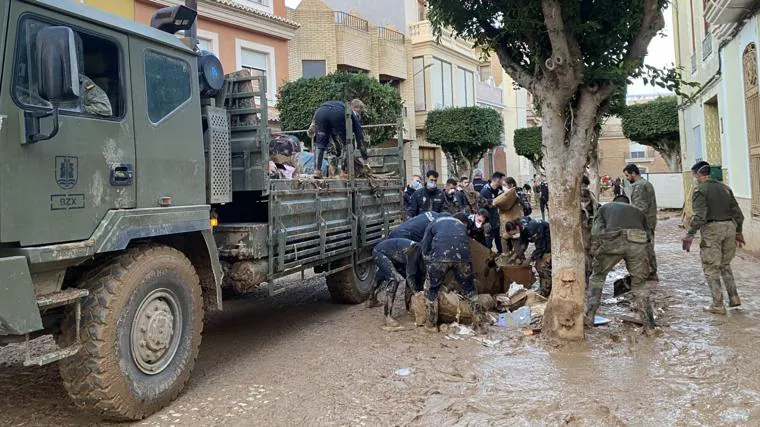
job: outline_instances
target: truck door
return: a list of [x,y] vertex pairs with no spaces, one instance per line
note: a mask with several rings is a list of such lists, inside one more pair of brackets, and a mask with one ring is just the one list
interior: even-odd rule
[[138,188],[137,201],[138,208],[148,208],[162,206],[186,206],[206,204],[206,171],[198,82],[197,57],[188,51],[130,37],[130,74],[132,79],[135,125]]
[[[24,246],[88,239],[109,210],[135,207],[135,190],[133,174],[135,155],[129,81],[126,77],[128,38],[121,33],[25,2],[12,2],[5,49],[1,102],[3,119],[0,164],[0,193],[1,197],[0,228],[2,242],[19,242]],[[29,144],[26,137],[25,113],[51,111],[50,104],[39,96],[36,57],[36,34],[46,26],[68,26],[75,32],[81,96],[79,101],[60,104],[59,132],[50,139]],[[53,124],[52,116],[40,119],[40,133],[49,133]]]

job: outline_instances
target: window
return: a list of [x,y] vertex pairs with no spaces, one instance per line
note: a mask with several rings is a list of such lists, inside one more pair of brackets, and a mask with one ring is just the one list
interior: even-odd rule
[[647,159],[646,147],[643,145],[634,142],[630,144],[630,148],[629,159]]
[[646,167],[639,166],[639,171],[641,175],[648,173],[648,168]]
[[273,47],[259,44],[240,39],[236,39],[237,61],[237,68],[249,70],[252,76],[265,76],[267,83],[267,99],[273,104],[276,98],[276,83],[277,81],[275,73],[275,52]]
[[413,79],[414,93],[415,111],[426,111],[426,105],[425,76],[424,57],[415,57],[413,60]]
[[219,38],[217,33],[212,32],[200,29],[197,30],[198,48],[201,50],[207,51],[213,53],[218,56],[219,54]]
[[436,169],[436,149],[434,148],[425,147],[419,149],[420,167],[420,173],[423,178],[428,171]]
[[326,75],[326,61],[322,60],[302,60],[302,77],[306,78],[317,77],[321,77]]
[[475,106],[474,83],[474,76],[473,72],[461,68],[457,68],[457,78],[456,82],[457,90],[457,106]]
[[692,130],[693,139],[694,155],[694,161],[695,163],[703,160],[703,154],[702,139],[701,126],[697,125]]
[[[70,113],[101,117],[120,117],[123,113],[124,95],[121,74],[121,53],[117,43],[90,33],[74,29],[75,37],[80,85],[80,99],[74,101],[62,103],[59,106],[63,113]],[[54,25],[60,25],[25,17],[20,24],[17,39],[17,54],[15,68],[13,96],[21,104],[33,107],[51,108],[50,103],[41,98],[38,93],[37,64],[35,60],[35,43],[38,32],[44,28]]]
[[449,63],[433,57],[431,69],[431,80],[432,102],[434,109],[451,107],[453,106],[452,65]]
[[168,116],[189,99],[191,95],[191,68],[188,62],[154,51],[150,50],[145,53],[145,65],[148,113],[150,121],[155,124]]
[[480,81],[484,82],[493,77],[493,75],[490,64],[486,65],[481,65],[479,69],[480,79]]

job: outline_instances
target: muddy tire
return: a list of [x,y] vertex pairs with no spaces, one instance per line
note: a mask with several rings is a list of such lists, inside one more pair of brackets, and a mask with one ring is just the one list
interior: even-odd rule
[[[59,363],[60,371],[65,387],[77,406],[106,418],[117,420],[139,420],[165,407],[177,397],[188,381],[199,350],[203,321],[203,300],[198,276],[192,264],[181,252],[167,246],[141,246],[129,250],[86,277],[81,286],[90,290],[90,295],[82,305],[80,330],[82,347],[78,354]],[[66,315],[59,340],[63,346],[75,341],[75,320],[72,312]]]
[[328,289],[334,302],[344,304],[358,304],[364,302],[370,295],[375,278],[376,272],[376,268],[374,264],[371,260],[364,263],[359,263],[361,260],[371,256],[371,250],[361,250],[346,262],[352,262],[352,268],[347,269],[327,276],[326,279]]

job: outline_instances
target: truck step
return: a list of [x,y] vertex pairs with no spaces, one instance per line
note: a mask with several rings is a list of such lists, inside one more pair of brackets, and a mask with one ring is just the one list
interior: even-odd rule
[[67,289],[62,291],[37,297],[37,303],[39,308],[53,308],[71,304],[76,302],[88,296],[89,295],[89,291],[85,289]]
[[27,367],[36,366],[41,366],[49,364],[74,355],[80,350],[82,344],[75,344],[66,348],[53,351],[34,357],[27,357],[22,364]]

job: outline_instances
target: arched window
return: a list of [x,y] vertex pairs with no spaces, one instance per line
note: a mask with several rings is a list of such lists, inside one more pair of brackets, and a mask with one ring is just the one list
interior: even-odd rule
[[747,128],[747,136],[750,158],[750,173],[752,205],[752,215],[760,215],[760,101],[758,87],[757,54],[755,43],[751,43],[745,49],[743,55],[743,73],[744,83],[745,105]]

